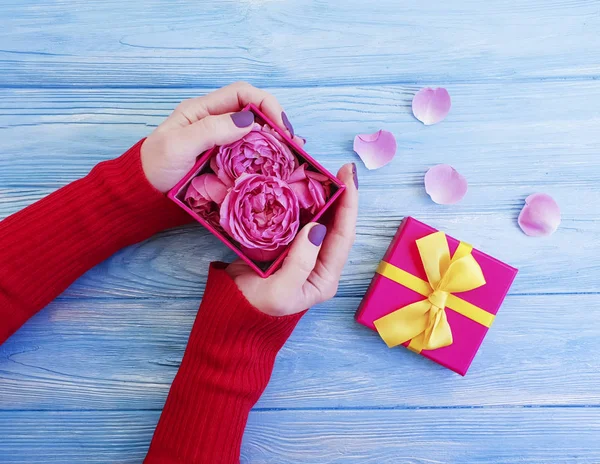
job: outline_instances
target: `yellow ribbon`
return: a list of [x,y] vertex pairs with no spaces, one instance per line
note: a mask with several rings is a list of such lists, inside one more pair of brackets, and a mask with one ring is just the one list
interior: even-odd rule
[[374,325],[382,338],[390,348],[410,341],[408,348],[419,353],[424,349],[431,350],[451,345],[453,341],[451,329],[447,320],[445,309],[447,307],[486,327],[490,327],[494,319],[494,315],[454,295],[453,293],[465,292],[482,286],[486,283],[481,268],[471,253],[472,249],[470,245],[461,242],[451,259],[446,237],[443,232],[436,232],[415,241],[427,276],[427,282],[389,263],[382,261],[376,272],[422,295],[427,299],[408,305],[374,321]]

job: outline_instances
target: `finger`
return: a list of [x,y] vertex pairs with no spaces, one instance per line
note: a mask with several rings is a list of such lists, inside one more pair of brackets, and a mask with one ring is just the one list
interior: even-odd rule
[[195,157],[217,145],[225,145],[236,141],[240,139],[251,131],[254,121],[254,115],[249,111],[226,114],[215,116],[208,116],[188,126],[176,130],[177,152],[180,156]]
[[248,273],[248,271],[254,272],[250,266],[244,261],[239,258],[228,265],[226,269],[228,274],[234,279],[239,276]]
[[[355,238],[355,233],[358,210],[358,183],[356,179],[356,166],[352,163],[343,166],[338,173],[337,177],[345,184],[346,188],[339,200],[331,228],[325,240],[311,280],[318,287],[337,285]],[[326,294],[328,289],[321,288]]]
[[[252,102],[256,106],[283,130],[288,129],[284,123],[283,109],[275,97],[266,91],[257,88],[245,82],[237,82],[217,90],[204,96],[186,100],[181,103],[167,120],[173,120],[182,125],[192,124],[207,116],[239,111]],[[292,135],[293,131],[287,131]]]
[[293,127],[289,121],[281,105],[275,96],[263,90],[255,88],[249,84],[243,83],[237,90],[239,100],[242,102],[244,106],[250,103],[254,103],[268,118],[282,129],[286,131],[290,137],[294,138],[294,132]]
[[293,139],[300,147],[304,147],[304,146],[306,143],[306,139],[297,135],[296,134],[293,138]]
[[298,233],[281,267],[273,276],[276,285],[282,286],[285,288],[294,288],[301,289],[314,268],[319,254],[320,249],[327,231],[327,229],[324,225],[316,223],[309,223]]

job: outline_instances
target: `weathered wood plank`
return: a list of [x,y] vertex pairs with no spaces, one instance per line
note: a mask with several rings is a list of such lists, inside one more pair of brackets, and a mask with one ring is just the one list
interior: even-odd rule
[[[361,168],[361,186],[394,189],[399,186],[420,185],[425,169],[439,162],[453,163],[469,180],[472,186],[504,186],[523,185],[538,189],[561,184],[582,190],[596,185],[595,171],[600,168],[600,159],[597,155],[597,128],[600,121],[600,82],[561,81],[540,83],[454,84],[448,86],[453,98],[453,109],[445,122],[432,127],[425,127],[413,118],[409,104],[419,86],[380,86],[332,88],[270,89],[284,104],[298,132],[308,139],[307,149],[329,168],[335,171],[342,163],[358,159],[351,149],[355,134],[384,128],[395,133],[398,140],[398,155],[392,164],[380,170],[369,172]],[[117,156],[160,123],[181,100],[205,93],[202,89],[102,90],[0,90],[0,187],[57,188],[84,175],[99,161]]]
[[161,1],[105,1],[99,4],[82,0],[63,2],[36,0],[23,7],[21,1],[3,1],[0,11],[0,85],[10,87],[125,87],[212,86],[243,78],[261,85],[297,85],[378,84],[422,81],[439,82],[499,79],[580,78],[597,77],[600,73],[600,19],[595,1],[494,0],[483,3],[473,0],[430,4],[413,0],[346,1],[339,3],[299,0],[288,2],[211,0],[195,3],[170,1],[167,9]]
[[[600,394],[597,328],[600,324],[600,311],[595,311],[597,295],[547,295],[543,296],[509,296],[467,376],[463,378],[402,348],[388,350],[375,333],[353,322],[353,314],[360,301],[356,298],[337,298],[314,309],[305,316],[280,354],[269,386],[258,404],[257,408],[406,407],[571,405],[600,405]],[[162,407],[172,380],[178,368],[197,309],[197,302],[191,299],[164,301],[140,300],[64,300],[53,303],[27,324],[0,348],[0,409],[158,409]]]
[[[308,463],[331,464],[351,463],[370,464],[428,464],[432,463],[459,464],[544,464],[569,463],[594,464],[600,460],[600,410],[596,408],[505,408],[501,409],[467,409],[328,411],[326,415],[319,411],[293,411],[253,412],[250,416],[242,448],[241,463],[286,464]],[[145,455],[160,412],[153,411],[101,412],[37,412],[0,412],[0,457],[3,463],[16,464],[83,462],[98,462],[140,463]]]

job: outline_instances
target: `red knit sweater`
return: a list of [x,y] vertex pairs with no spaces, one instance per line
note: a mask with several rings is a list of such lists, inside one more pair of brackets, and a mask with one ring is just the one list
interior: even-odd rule
[[[0,222],[0,344],[13,334],[24,322],[54,299],[82,274],[120,249],[148,238],[159,231],[189,222],[189,217],[149,184],[142,170],[140,159],[141,141],[119,158],[100,163],[84,178],[68,185],[38,202]],[[240,445],[248,414],[268,383],[276,355],[293,330],[301,315],[276,318],[261,313],[246,300],[220,264],[212,264],[205,293],[178,373],[173,383],[146,458],[146,463],[239,463]]]

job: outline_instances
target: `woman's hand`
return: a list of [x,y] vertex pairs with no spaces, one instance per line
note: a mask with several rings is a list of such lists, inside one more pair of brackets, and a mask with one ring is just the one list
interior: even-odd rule
[[321,224],[312,223],[305,226],[297,235],[281,268],[266,280],[260,277],[246,264],[240,259],[228,266],[227,271],[250,303],[264,313],[275,316],[283,316],[297,313],[335,296],[342,271],[355,238],[355,230],[358,208],[358,184],[356,176],[356,168],[354,164],[346,164],[338,171],[338,177],[346,185],[346,189],[338,201],[336,213],[329,231]]
[[[142,166],[148,181],[161,192],[167,192],[192,168],[198,156],[212,147],[234,142],[250,132],[254,121],[253,113],[241,111],[248,103],[253,103],[300,144],[304,145],[304,140],[294,134],[294,130],[281,106],[273,95],[240,81],[204,96],[183,101],[173,112],[144,142],[141,149]],[[348,186],[339,201],[331,230],[326,233],[325,226],[318,224],[308,224],[299,232],[281,269],[267,279],[262,279],[241,260],[228,266],[228,271],[248,300],[259,310],[272,315],[284,315],[296,313],[334,296],[342,270],[354,240],[358,198],[355,165],[347,164],[339,171],[338,177]]]
[[144,142],[141,149],[141,159],[144,172],[149,182],[161,192],[167,192],[190,171],[199,155],[216,145],[228,144],[240,139],[251,130],[254,119],[252,112],[240,112],[248,103],[253,103],[273,121],[292,136],[297,143],[304,145],[304,139],[294,135],[293,128],[275,97],[244,82],[238,82],[204,96],[183,101],[164,122],[160,124]]

